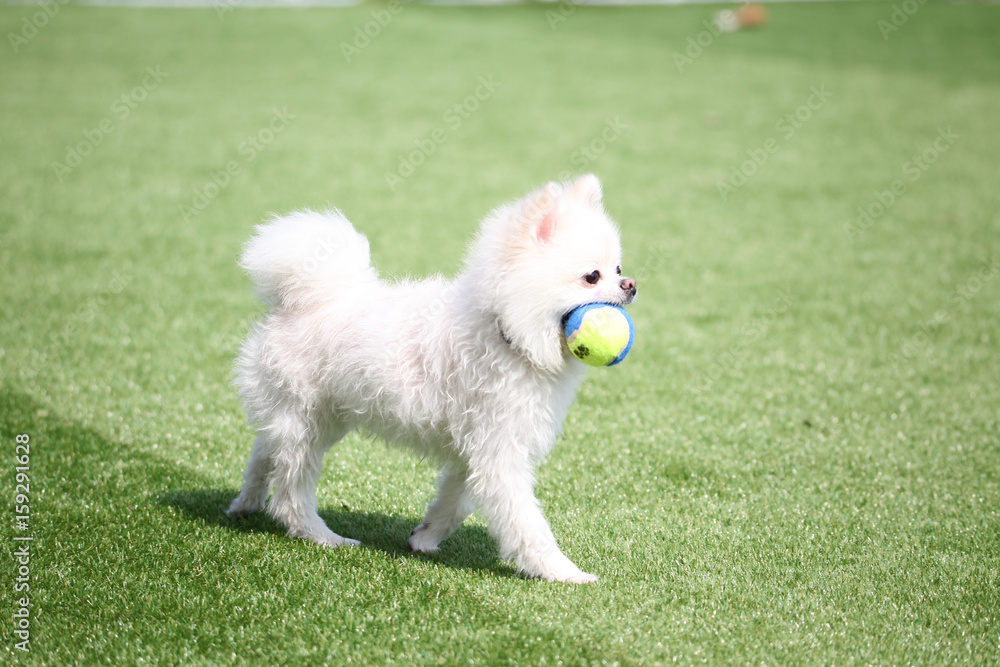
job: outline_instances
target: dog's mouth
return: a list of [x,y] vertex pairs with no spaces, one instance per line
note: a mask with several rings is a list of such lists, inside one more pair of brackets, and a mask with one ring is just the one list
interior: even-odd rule
[[577,307],[591,303],[605,303],[616,306],[623,307],[632,303],[635,299],[637,295],[637,289],[636,280],[629,278],[622,278],[621,282],[618,289],[603,290],[594,295],[595,297],[591,301],[578,305]]
[[621,307],[628,305],[634,300],[635,294],[628,294],[619,299],[609,299],[586,302],[579,304],[563,314],[559,319],[561,329],[565,330],[567,321],[574,311],[585,306],[605,304]]
[[634,289],[624,293],[620,299],[609,301],[615,305],[622,306],[631,304],[635,299],[637,294]]

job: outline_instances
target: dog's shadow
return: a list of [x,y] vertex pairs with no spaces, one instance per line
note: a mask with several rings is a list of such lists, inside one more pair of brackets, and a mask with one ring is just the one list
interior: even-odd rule
[[[396,558],[405,556],[450,567],[472,570],[504,576],[515,576],[515,569],[499,559],[498,548],[483,526],[463,525],[442,544],[439,552],[431,555],[409,552],[408,537],[413,528],[420,524],[421,518],[355,511],[345,507],[339,510],[321,508],[319,513],[330,529],[339,534],[360,541],[363,548],[375,549]],[[224,513],[230,502],[238,495],[238,489],[200,489],[184,491],[174,491],[161,497],[160,503],[180,510],[188,517],[209,525],[246,534],[266,534],[285,537],[285,529],[262,511],[243,518],[233,518]]]
[[[207,482],[190,469],[168,460],[149,455],[138,448],[123,444],[61,415],[38,402],[35,398],[5,384],[0,372],[0,433],[31,433],[32,453],[36,442],[46,442],[52,451],[70,452],[74,460],[84,468],[111,460],[129,461],[133,483],[128,492],[143,497],[147,489],[159,487],[163,479],[185,478],[190,486],[155,495],[159,505],[177,509],[182,515],[181,519],[244,534],[262,534],[279,536],[286,541],[284,529],[263,512],[241,519],[230,518],[224,513],[239,491],[235,488],[207,488]],[[361,541],[364,548],[375,549],[397,559],[405,557],[453,568],[472,570],[500,576],[515,576],[515,569],[499,559],[498,549],[483,527],[466,524],[441,545],[441,550],[435,555],[410,554],[407,543],[410,530],[421,522],[421,518],[325,508],[320,514],[331,529],[338,533]],[[88,485],[86,497],[99,504],[111,493],[110,478],[101,476]],[[115,493],[125,493],[115,488]]]

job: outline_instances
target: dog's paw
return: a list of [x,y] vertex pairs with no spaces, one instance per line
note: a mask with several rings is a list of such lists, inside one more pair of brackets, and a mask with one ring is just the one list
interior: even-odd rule
[[234,518],[243,518],[252,514],[263,508],[263,503],[256,503],[246,502],[242,495],[234,500],[226,511],[227,516]]
[[567,583],[580,584],[594,583],[600,580],[598,576],[580,571],[577,574],[571,575],[566,578],[554,580]]
[[408,545],[411,552],[418,552],[428,554],[432,554],[439,551],[440,538],[431,531],[429,525],[425,522],[416,527],[411,533],[408,541]]
[[298,531],[289,530],[288,535],[289,537],[308,540],[327,547],[335,548],[343,546],[360,546],[362,542],[341,536],[327,529],[323,532],[317,533],[316,532]]
[[523,568],[523,572],[527,575],[543,579],[548,581],[579,584],[593,583],[598,581],[598,577],[580,570],[575,564],[562,554],[555,557],[551,557],[540,563],[535,563],[534,567]]
[[577,584],[585,584],[597,582],[600,578],[595,575],[583,572],[574,566],[572,570],[567,569],[557,572],[550,571],[542,574],[534,575],[534,577],[554,582]]
[[340,537],[338,535],[339,539],[339,543],[334,545],[328,545],[331,546],[342,546],[359,547],[363,544],[360,541],[348,538]]

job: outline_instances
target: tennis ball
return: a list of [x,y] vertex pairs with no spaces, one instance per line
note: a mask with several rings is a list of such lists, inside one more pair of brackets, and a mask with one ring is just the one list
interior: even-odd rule
[[593,303],[577,307],[564,317],[564,331],[568,346],[571,352],[584,363],[595,367],[615,365],[623,360],[631,349],[634,339],[634,322],[624,309],[616,305],[601,303]]

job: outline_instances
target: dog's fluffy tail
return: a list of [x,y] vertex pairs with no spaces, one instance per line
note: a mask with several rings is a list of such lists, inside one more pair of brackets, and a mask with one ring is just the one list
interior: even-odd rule
[[260,298],[270,306],[307,307],[328,301],[346,287],[352,291],[361,290],[377,280],[377,274],[371,266],[368,242],[338,210],[321,212],[303,211],[275,218],[257,227],[254,235],[244,247],[239,263],[248,273]]

